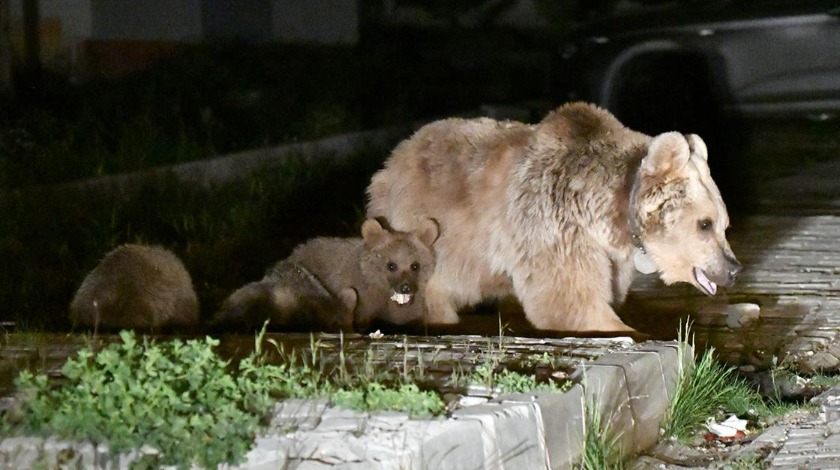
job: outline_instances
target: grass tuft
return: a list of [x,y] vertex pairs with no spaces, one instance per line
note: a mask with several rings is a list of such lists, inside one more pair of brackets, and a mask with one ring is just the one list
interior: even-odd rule
[[[724,411],[742,416],[755,414],[767,410],[758,392],[737,376],[734,368],[726,366],[716,361],[714,348],[711,347],[704,351],[699,361],[690,368],[684,368],[681,361],[674,396],[663,420],[664,435],[684,440],[699,426],[720,411]],[[678,343],[678,355],[682,359],[688,347],[694,349],[693,338],[690,343],[687,338],[689,325],[680,328]]]
[[401,384],[394,387],[389,387],[377,382],[372,382],[357,388],[337,390],[331,397],[331,403],[360,411],[392,410],[405,412],[412,418],[430,417],[442,413],[445,409],[445,404],[438,394],[430,391],[422,391],[416,384],[410,383]]
[[584,450],[581,465],[581,470],[623,470],[624,466],[618,441],[619,436],[610,431],[609,421],[605,422],[598,407],[590,404],[585,404],[584,408],[586,419],[586,426],[584,432]]

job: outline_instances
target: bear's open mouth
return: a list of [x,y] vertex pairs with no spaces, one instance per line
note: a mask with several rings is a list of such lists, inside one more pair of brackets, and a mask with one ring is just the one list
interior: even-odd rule
[[717,289],[717,284],[709,279],[704,271],[700,268],[695,267],[693,270],[694,275],[697,282],[703,289],[704,293],[711,296],[715,296]]
[[413,298],[413,294],[402,294],[395,291],[391,294],[390,300],[391,300],[402,306],[408,305],[412,302]]

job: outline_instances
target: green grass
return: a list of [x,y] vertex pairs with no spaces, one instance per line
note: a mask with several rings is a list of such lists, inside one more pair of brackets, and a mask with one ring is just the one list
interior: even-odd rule
[[333,404],[360,411],[375,411],[388,410],[406,412],[411,418],[428,417],[441,414],[445,409],[445,405],[439,394],[432,391],[420,390],[416,384],[410,383],[404,383],[391,387],[378,382],[370,382],[361,386],[349,389],[340,389],[331,395],[330,400]]
[[[749,421],[753,425],[760,428],[795,410],[812,409],[814,405],[798,402],[787,402],[776,396],[762,397],[756,388],[738,376],[735,368],[715,361],[715,348],[711,347],[704,351],[698,361],[687,369],[681,366],[678,376],[678,384],[668,410],[663,420],[663,434],[668,437],[675,437],[681,440],[687,440],[710,418],[721,418],[727,414],[734,414]],[[678,341],[680,358],[684,355],[687,347],[692,346],[686,338],[688,329],[687,325],[681,328]],[[836,383],[836,379],[816,376],[810,379],[814,381],[816,387]],[[772,375],[790,373],[780,368],[771,371]]]
[[482,386],[490,390],[500,393],[550,392],[566,392],[571,386],[571,381],[557,381],[551,380],[539,381],[535,375],[509,369],[504,364],[494,361],[477,364],[472,371],[464,377],[454,379],[455,382]]
[[154,467],[169,465],[185,468],[194,463],[211,469],[222,463],[241,463],[271,406],[277,399],[329,397],[332,403],[363,411],[392,410],[404,411],[413,417],[432,417],[445,409],[438,394],[408,383],[393,385],[360,379],[341,384],[320,366],[317,351],[312,353],[311,362],[293,360],[278,364],[267,363],[262,345],[264,331],[258,335],[254,351],[239,362],[234,370],[213,351],[220,343],[209,337],[203,340],[171,341],[138,340],[131,331],[120,332],[120,341],[99,349],[86,347],[68,360],[61,370],[62,380],[56,385],[45,375],[22,371],[16,381],[17,395],[21,398],[18,407],[4,422],[4,434],[55,436],[65,439],[108,444],[112,456],[148,445],[158,452],[135,465]]
[[625,466],[622,458],[618,440],[620,436],[616,435],[612,430],[609,420],[605,421],[597,406],[585,403],[584,408],[586,419],[584,434],[584,446],[580,466],[580,470],[623,470]]
[[568,391],[573,384],[570,380],[560,379],[553,377],[540,377],[531,371],[538,369],[545,369],[553,371],[563,368],[566,364],[563,359],[545,353],[541,355],[531,355],[517,364],[506,360],[506,347],[503,340],[506,328],[499,317],[499,334],[496,342],[488,340],[486,346],[476,358],[473,367],[466,371],[456,368],[449,380],[451,385],[458,387],[464,387],[472,385],[483,387],[492,393],[561,392]]
[[[682,440],[688,439],[696,429],[710,418],[724,412],[745,416],[766,412],[767,408],[757,391],[737,376],[735,369],[715,361],[714,347],[711,347],[704,351],[699,360],[689,368],[684,367],[681,359],[676,388],[672,400],[663,420],[663,434],[668,437],[675,437]],[[683,358],[687,347],[693,347],[686,338],[688,329],[687,325],[681,328],[678,340],[678,357]]]
[[95,352],[86,348],[67,361],[61,371],[67,383],[57,388],[51,386],[46,375],[34,375],[24,370],[16,381],[19,393],[24,398],[18,432],[108,444],[111,452],[117,454],[148,445],[160,451],[159,457],[148,464],[187,467],[192,462],[211,468],[224,462],[241,463],[252,441],[268,404],[266,386],[259,381],[263,373],[246,360],[241,364],[243,372],[237,379],[227,372],[225,363],[211,349],[219,343],[213,339],[168,342],[138,341],[131,332],[122,332],[120,341]]
[[[274,403],[285,398],[326,398],[333,405],[364,412],[401,411],[413,418],[430,418],[447,412],[441,391],[430,385],[425,369],[428,364],[421,359],[408,363],[409,345],[405,337],[402,364],[392,358],[385,367],[376,365],[384,358],[376,354],[376,343],[368,343],[363,362],[347,355],[343,334],[338,345],[329,347],[311,334],[307,350],[287,352],[282,344],[265,337],[265,328],[257,335],[252,352],[235,362],[221,358],[216,351],[220,342],[214,338],[158,341],[146,338],[138,339],[133,332],[123,331],[114,343],[92,338],[63,364],[60,379],[23,369],[15,381],[16,407],[4,414],[3,435],[55,436],[67,440],[107,444],[113,456],[145,446],[155,450],[134,464],[141,467],[172,465],[184,468],[194,463],[210,468],[222,463],[241,463]],[[507,370],[496,354],[490,363],[480,362],[475,369],[494,378],[496,392],[565,391],[567,384],[550,385],[537,381],[534,375]],[[480,377],[466,374],[461,381],[467,385]]]

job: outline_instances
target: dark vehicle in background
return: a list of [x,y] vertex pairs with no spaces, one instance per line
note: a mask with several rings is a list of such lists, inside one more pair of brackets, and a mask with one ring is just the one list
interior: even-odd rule
[[576,77],[572,98],[593,101],[613,112],[628,126],[649,133],[673,130],[714,134],[716,126],[730,118],[805,117],[814,120],[831,120],[840,113],[840,0],[791,0],[633,1],[610,2],[612,8],[578,30],[563,51],[567,70]]

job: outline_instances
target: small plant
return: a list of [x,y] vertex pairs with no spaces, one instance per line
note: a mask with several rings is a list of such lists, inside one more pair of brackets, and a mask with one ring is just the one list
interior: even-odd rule
[[527,375],[508,370],[504,370],[496,374],[495,380],[498,388],[505,393],[545,392],[566,392],[571,386],[571,381],[566,381],[559,384],[553,381],[538,382],[535,375]]
[[[51,387],[46,375],[34,375],[25,371],[18,376],[17,385],[23,397],[23,432],[108,444],[111,453],[116,455],[146,445],[158,450],[157,461],[145,463],[151,466],[174,465],[184,468],[194,463],[211,469],[224,462],[240,463],[251,445],[268,402],[260,385],[249,381],[260,377],[243,376],[237,381],[226,369],[227,364],[212,352],[218,341],[208,337],[204,341],[138,342],[132,332],[120,333],[121,342],[112,344],[96,353],[86,348],[65,363],[62,372],[68,383],[56,388]],[[240,389],[243,385],[252,393],[246,395],[253,400],[244,399]]]
[[571,386],[570,380],[559,383],[552,381],[539,382],[535,375],[524,374],[516,371],[502,368],[500,364],[491,361],[477,365],[469,375],[455,380],[461,383],[468,384],[477,384],[500,393],[554,392],[566,392]]
[[[703,354],[698,362],[691,368],[683,368],[681,359],[674,396],[663,420],[665,436],[686,439],[695,428],[720,411],[734,413],[740,416],[764,412],[766,407],[758,393],[745,382],[736,376],[735,369],[716,362],[714,355],[714,348],[710,347]],[[686,347],[693,346],[684,336],[689,328],[687,324],[684,329],[681,327],[678,340],[678,356],[683,359]]]
[[392,388],[377,382],[372,382],[363,386],[350,389],[337,390],[331,397],[331,403],[356,410],[365,411],[391,410],[405,412],[411,417],[427,417],[441,414],[445,409],[445,405],[439,395],[433,392],[420,390],[416,384],[408,383]]
[[618,436],[611,432],[609,423],[603,421],[603,417],[597,406],[584,403],[584,410],[586,418],[586,423],[584,433],[584,446],[582,460],[580,464],[581,470],[623,470],[624,464],[621,458],[620,447],[618,441]]
[[726,462],[720,467],[724,470],[763,470],[769,467],[769,463],[764,460],[761,456],[753,454],[747,454],[749,455],[741,456],[731,461]]
[[[477,364],[471,372],[467,373],[454,370],[450,382],[456,386],[479,385],[498,393],[556,392],[565,392],[572,386],[571,381],[565,380],[559,382],[552,379],[540,381],[535,374],[526,374],[510,368],[504,361],[506,347],[503,340],[506,327],[501,322],[499,317],[499,333],[496,345],[488,340],[486,349],[477,359]],[[544,353],[540,355],[533,355],[526,357],[522,364],[530,369],[542,365],[554,369],[563,361]]]

